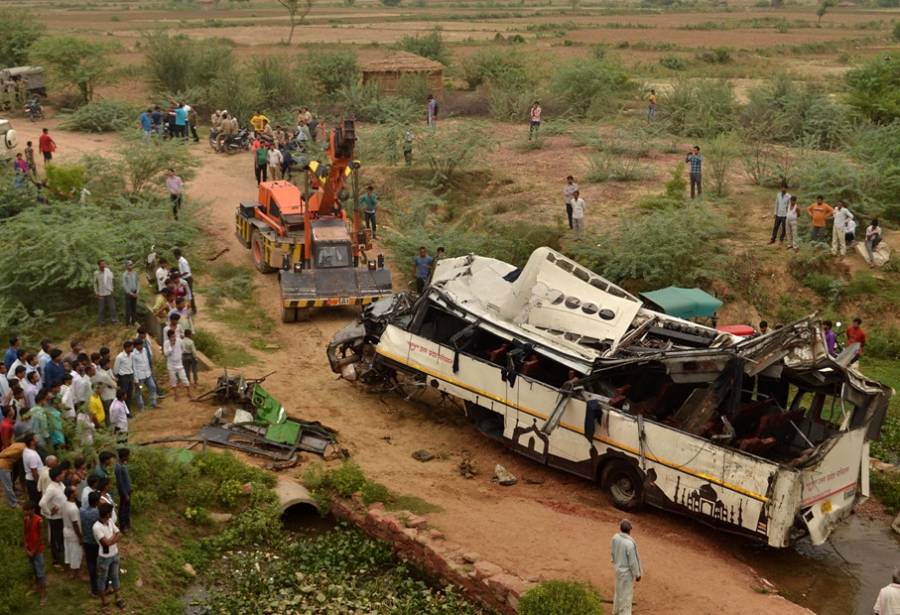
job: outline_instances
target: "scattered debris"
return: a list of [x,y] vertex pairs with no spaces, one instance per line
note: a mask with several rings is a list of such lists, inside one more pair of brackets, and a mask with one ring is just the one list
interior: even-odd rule
[[428,451],[424,449],[419,449],[412,454],[412,457],[418,461],[423,462],[427,462],[435,458],[435,455]]
[[494,471],[494,478],[501,486],[511,486],[517,484],[517,478],[503,466],[500,464],[496,464]]
[[543,478],[535,478],[523,477],[523,481],[527,484],[534,485],[541,485],[545,482]]
[[280,462],[275,462],[275,461],[268,463],[264,466],[267,470],[279,472],[295,467],[304,460],[298,454],[294,459]]
[[182,569],[188,576],[192,577],[196,577],[197,575],[196,571],[190,563],[185,563]]
[[467,479],[473,479],[478,473],[478,471],[474,461],[468,454],[464,453],[463,457],[458,466],[460,475]]

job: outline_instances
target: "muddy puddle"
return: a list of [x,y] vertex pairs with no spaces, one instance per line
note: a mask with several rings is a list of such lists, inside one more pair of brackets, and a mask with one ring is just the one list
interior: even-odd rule
[[833,532],[829,545],[813,547],[808,540],[800,540],[792,549],[772,550],[749,544],[739,547],[736,556],[751,566],[763,577],[774,583],[786,598],[813,611],[819,615],[870,615],[879,589],[888,584],[895,567],[900,566],[900,538],[882,522],[872,521],[854,514]]

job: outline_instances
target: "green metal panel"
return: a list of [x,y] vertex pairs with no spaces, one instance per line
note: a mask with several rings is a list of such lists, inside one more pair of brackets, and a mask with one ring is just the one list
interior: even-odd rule
[[267,393],[263,387],[259,384],[255,384],[251,396],[251,402],[256,410],[257,419],[273,425],[281,424],[285,422],[287,418],[283,407],[280,402]]
[[291,445],[296,444],[300,436],[301,424],[291,421],[278,424],[270,424],[266,432],[265,437],[269,441]]

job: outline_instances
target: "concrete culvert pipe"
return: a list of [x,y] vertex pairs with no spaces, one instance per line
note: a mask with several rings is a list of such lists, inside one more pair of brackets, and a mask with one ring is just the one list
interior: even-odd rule
[[313,513],[319,515],[319,509],[315,500],[306,488],[302,485],[292,480],[280,477],[275,487],[275,492],[279,499],[279,503],[282,516],[289,514],[293,515]]

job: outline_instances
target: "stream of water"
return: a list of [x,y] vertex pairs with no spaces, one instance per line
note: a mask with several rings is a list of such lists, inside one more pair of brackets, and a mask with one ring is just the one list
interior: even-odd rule
[[738,549],[738,557],[750,565],[762,576],[773,582],[785,597],[821,615],[870,615],[879,590],[890,582],[893,571],[900,563],[900,538],[882,523],[871,521],[858,515],[852,515],[835,530],[828,544],[814,548],[807,539],[799,541],[791,549],[773,550],[748,544]]

